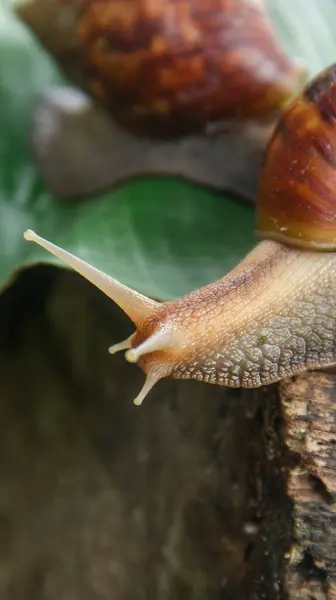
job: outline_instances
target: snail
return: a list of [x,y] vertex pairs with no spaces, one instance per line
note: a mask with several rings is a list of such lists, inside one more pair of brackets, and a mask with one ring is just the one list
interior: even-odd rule
[[109,348],[111,353],[126,349],[126,360],[139,363],[146,374],[146,382],[134,402],[139,405],[160,378],[191,379],[224,386],[253,388],[277,382],[307,370],[328,368],[336,365],[336,208],[335,204],[336,174],[336,64],[317,75],[289,105],[279,120],[267,147],[261,171],[256,217],[259,243],[231,272],[215,282],[172,301],[159,303],[132,290],[81,260],[30,231],[25,232],[25,238],[36,242],[89,280],[120,306],[135,324],[136,330],[129,338]]
[[79,200],[108,189],[124,180],[153,174],[178,177],[209,188],[233,193],[250,202],[254,202],[262,154],[279,114],[304,83],[307,73],[302,64],[291,60],[278,41],[265,7],[259,0],[212,0],[211,5],[205,0],[94,0],[24,0],[15,5],[16,13],[57,61],[66,76],[76,87],[56,87],[45,90],[35,107],[31,129],[31,145],[40,175],[58,200]]
[[[207,124],[216,121],[244,120],[267,117],[278,113],[301,86],[307,73],[301,64],[293,62],[279,44],[265,8],[259,0],[214,0],[210,3],[206,0],[124,0],[73,0],[66,2],[62,0],[27,0],[16,7],[19,15],[33,30],[42,42],[58,59],[67,74],[81,84],[112,116],[129,130],[161,137],[204,131]],[[73,65],[82,73],[75,75]],[[72,68],[69,72],[68,62]]]

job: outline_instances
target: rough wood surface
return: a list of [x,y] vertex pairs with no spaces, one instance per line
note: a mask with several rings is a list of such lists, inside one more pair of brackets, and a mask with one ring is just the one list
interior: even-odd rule
[[293,503],[293,541],[288,558],[287,583],[290,598],[304,600],[335,600],[336,596],[336,374],[312,373],[282,384],[280,390],[280,395],[284,411],[285,439],[292,456],[288,474],[288,494]]
[[[304,455],[295,424],[292,432],[289,398],[295,393],[288,387],[281,390],[286,412],[284,421],[276,385],[257,391],[228,390],[192,382],[162,381],[139,409],[131,403],[144,378],[137,366],[126,363],[122,354],[110,357],[107,347],[130,333],[130,325],[112,304],[83,280],[70,273],[43,267],[26,272],[0,299],[0,600],[256,600],[333,599],[333,568],[328,561],[334,551],[330,523],[325,514],[333,508],[324,500],[332,494],[326,454],[319,453],[309,473],[326,485],[326,493],[308,494],[309,503],[302,501],[303,482],[294,476]],[[308,567],[302,549],[309,548],[313,577],[299,577],[299,564]],[[304,426],[310,428],[304,439],[316,440],[315,419],[307,419]],[[318,568],[328,575],[328,597],[322,589]],[[320,405],[321,415],[326,416],[327,405]],[[289,447],[284,443],[286,428]]]

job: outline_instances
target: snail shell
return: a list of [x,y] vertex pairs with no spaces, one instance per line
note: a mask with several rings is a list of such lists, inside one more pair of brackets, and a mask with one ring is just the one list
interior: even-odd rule
[[172,135],[201,130],[207,122],[236,119],[263,118],[281,109],[296,92],[303,80],[303,69],[293,64],[279,46],[268,18],[259,0],[148,0],[82,0],[78,23],[78,36],[82,46],[83,60],[89,90],[115,117],[128,127],[158,135]]
[[272,239],[295,246],[320,250],[336,250],[336,66],[334,65],[318,75],[290,105],[281,118],[271,138],[264,158],[260,180],[260,187],[257,208],[257,226],[259,237],[263,239]]

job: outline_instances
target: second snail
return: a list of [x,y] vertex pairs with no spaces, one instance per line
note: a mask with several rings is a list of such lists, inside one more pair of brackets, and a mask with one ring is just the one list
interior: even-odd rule
[[125,349],[127,361],[138,362],[146,374],[145,384],[134,402],[139,405],[154,385],[162,378],[191,379],[224,386],[252,388],[270,384],[308,370],[336,366],[336,99],[336,64],[317,76],[289,106],[280,119],[266,150],[261,174],[257,210],[257,230],[260,242],[243,261],[220,280],[173,301],[160,303],[141,295],[31,231],[25,233],[26,239],[39,244],[89,280],[120,306],[135,324],[136,330],[128,339],[111,347],[110,353]]
[[17,13],[61,67],[68,80],[77,87],[62,86],[45,90],[35,108],[31,128],[31,145],[36,163],[43,180],[58,200],[81,200],[131,178],[156,174],[178,177],[208,188],[232,193],[249,202],[255,202],[258,175],[263,151],[279,114],[302,86],[307,75],[304,69],[287,55],[278,39],[266,6],[259,0],[164,0],[22,0],[15,4]]

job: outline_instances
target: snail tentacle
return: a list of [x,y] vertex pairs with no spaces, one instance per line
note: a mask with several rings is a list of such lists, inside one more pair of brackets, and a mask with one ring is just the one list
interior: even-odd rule
[[134,336],[134,334],[133,334],[123,341],[115,344],[110,347],[109,347],[108,351],[110,354],[114,354],[120,351],[130,349],[132,346],[132,340]]
[[131,289],[70,253],[41,237],[31,230],[27,230],[24,234],[26,241],[33,241],[61,260],[84,277],[114,301],[130,318],[136,325],[151,315],[160,304]]

